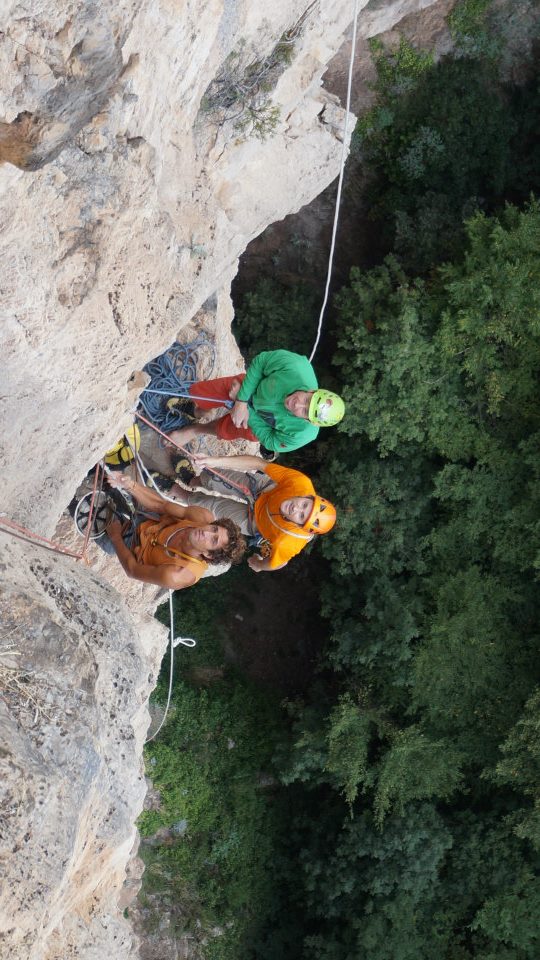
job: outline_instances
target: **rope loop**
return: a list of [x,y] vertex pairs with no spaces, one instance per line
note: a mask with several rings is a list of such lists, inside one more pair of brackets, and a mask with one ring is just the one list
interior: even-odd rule
[[139,402],[147,417],[166,433],[180,428],[186,424],[181,409],[170,408],[167,404],[167,397],[189,396],[188,389],[190,385],[197,381],[197,367],[203,348],[209,348],[211,352],[211,365],[208,375],[212,372],[215,361],[215,347],[204,334],[200,334],[195,340],[187,344],[175,342],[171,347],[158,357],[146,364],[144,370],[152,379],[146,390],[142,391]]

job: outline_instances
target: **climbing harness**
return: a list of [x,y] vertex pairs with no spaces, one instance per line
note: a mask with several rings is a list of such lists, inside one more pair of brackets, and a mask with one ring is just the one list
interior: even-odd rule
[[260,534],[255,534],[250,536],[246,536],[246,540],[250,549],[252,549],[260,555],[262,559],[267,559],[271,556],[272,546],[269,540],[265,538]]
[[166,555],[172,558],[177,557],[193,562],[202,566],[206,566],[205,561],[187,554],[182,551],[169,546],[170,541],[172,538],[178,531],[175,530],[167,539],[165,543],[161,543],[155,534],[149,541],[151,546],[156,547],[160,547]]
[[353,25],[353,31],[351,45],[351,54],[349,66],[343,136],[341,158],[334,219],[325,291],[319,318],[315,342],[308,360],[312,361],[316,352],[320,339],[324,314],[328,301],[338,223],[344,174],[346,155],[346,148],[351,96],[353,67],[356,47],[358,8],[359,0],[355,0],[354,4]]

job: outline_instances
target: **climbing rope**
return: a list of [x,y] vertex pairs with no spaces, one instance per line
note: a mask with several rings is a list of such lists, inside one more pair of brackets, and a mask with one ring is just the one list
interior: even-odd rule
[[54,541],[48,539],[30,530],[10,519],[4,514],[0,514],[0,524],[8,528],[4,532],[9,533],[13,536],[26,542],[35,543],[45,549],[72,557],[78,560],[84,560],[92,528],[94,506],[96,498],[101,491],[103,480],[102,464],[100,463],[96,466],[93,486],[88,515],[88,520],[82,550],[78,552],[71,551]]
[[170,670],[168,694],[164,715],[156,731],[144,742],[146,744],[155,739],[162,728],[165,722],[168,712],[172,695],[173,676],[174,668],[174,647],[181,645],[191,648],[196,647],[196,641],[190,638],[174,637],[174,621],[173,598],[173,591],[169,589],[169,606],[170,628]]
[[173,396],[193,400],[210,401],[226,407],[231,410],[234,405],[234,401],[215,397],[197,395],[190,391],[182,392],[178,391],[174,393],[168,390],[160,390],[147,387],[144,392],[151,394],[163,395],[169,397]]
[[[161,435],[167,442],[175,447],[188,457],[192,457],[190,453],[187,449],[170,438],[162,430],[139,413],[135,413],[136,418]],[[242,484],[236,482],[222,474],[214,468],[204,467],[208,472],[212,473],[226,483],[234,487],[241,492],[248,495],[250,492],[248,488]]]
[[154,478],[147,468],[144,464],[139,454],[135,452],[135,462],[139,477],[143,485],[149,486],[150,485],[157,494],[164,500],[174,504],[178,504],[178,500],[169,496],[162,490],[157,485]]
[[212,373],[215,361],[215,346],[202,334],[189,344],[174,343],[169,349],[146,365],[143,370],[151,376],[151,381],[148,387],[142,391],[139,402],[149,419],[159,426],[166,434],[185,425],[185,418],[181,410],[169,407],[163,397],[189,397],[188,387],[197,381],[197,365],[202,348],[209,348],[211,352],[211,365],[208,376]]
[[344,126],[341,159],[333,227],[325,292],[319,318],[315,342],[308,360],[312,361],[318,346],[322,330],[323,319],[328,300],[332,272],[336,238],[346,158],[348,125],[350,106],[353,68],[356,45],[358,6],[358,0],[354,0],[353,31],[351,46],[351,54],[349,66]]
[[164,724],[168,713],[172,694],[173,676],[174,642],[174,632],[173,595],[173,591],[169,589],[169,603],[170,625],[170,670],[168,694],[165,710],[162,720],[154,734],[145,740],[145,744],[151,742],[157,736]]

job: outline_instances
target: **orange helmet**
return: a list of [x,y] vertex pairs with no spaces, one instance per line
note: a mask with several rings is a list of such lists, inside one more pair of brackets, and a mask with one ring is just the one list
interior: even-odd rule
[[334,527],[336,520],[336,511],[334,506],[327,500],[316,495],[314,497],[313,508],[309,516],[304,525],[304,529],[311,533],[322,534],[328,533]]

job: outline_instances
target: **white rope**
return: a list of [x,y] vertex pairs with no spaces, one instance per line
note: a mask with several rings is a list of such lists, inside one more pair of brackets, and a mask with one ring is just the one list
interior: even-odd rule
[[[174,628],[173,591],[169,589],[170,643],[170,670],[168,694],[165,710],[162,720],[154,734],[145,741],[145,745],[153,740],[158,735],[164,724],[169,710],[172,693],[174,666],[174,648],[179,645],[191,648],[196,647],[196,641],[190,638],[174,637]],[[141,478],[144,481],[145,474],[150,481],[156,493],[164,500],[175,503],[175,501],[168,497],[158,488],[136,449],[135,450],[126,434],[125,438],[134,458],[135,463]]]
[[157,735],[163,726],[165,722],[168,712],[172,693],[173,675],[174,641],[174,626],[173,603],[173,591],[169,589],[169,602],[170,624],[170,670],[169,685],[167,701],[164,715],[155,733],[145,741],[145,744],[153,740]]
[[135,459],[137,468],[140,476],[145,484],[148,485],[145,480],[146,477],[153,489],[163,500],[177,505],[179,501],[175,498],[169,496],[157,486],[154,479],[143,462],[139,454],[135,453]]
[[347,148],[347,138],[352,82],[352,77],[356,43],[358,8],[358,0],[354,2],[353,29],[351,53],[348,76],[348,80],[343,137],[341,160],[333,228],[325,292],[322,306],[320,312],[316,340],[308,360],[312,361],[318,346],[322,330],[323,317],[327,305],[329,293],[338,223]]

